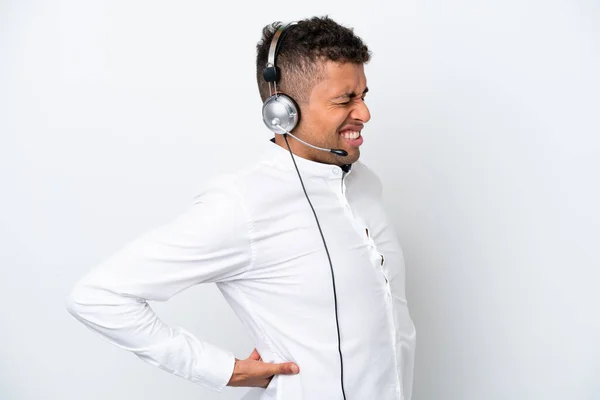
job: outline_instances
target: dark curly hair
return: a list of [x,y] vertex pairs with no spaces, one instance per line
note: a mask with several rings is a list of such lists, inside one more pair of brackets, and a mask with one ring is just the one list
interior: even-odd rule
[[[279,46],[276,63],[281,71],[281,76],[276,89],[287,94],[300,104],[307,103],[312,88],[323,76],[324,62],[328,60],[343,63],[365,64],[370,60],[371,54],[368,48],[359,37],[353,33],[353,29],[342,26],[327,16],[302,20],[288,30],[284,39]],[[257,46],[256,70],[259,92],[263,102],[270,94],[269,86],[263,77],[263,71],[267,63],[270,44],[275,32],[282,22],[275,22],[263,28],[262,37]]]

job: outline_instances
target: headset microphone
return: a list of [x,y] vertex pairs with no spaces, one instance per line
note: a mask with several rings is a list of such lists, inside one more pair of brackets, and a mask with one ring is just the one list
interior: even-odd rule
[[[323,151],[329,152],[336,155],[341,156],[343,157],[348,155],[348,154],[345,150],[339,149],[332,149],[322,148],[311,144],[306,142],[287,131],[277,123],[275,123],[272,125],[282,130],[284,135],[286,134],[289,135],[298,141],[312,148]],[[271,122],[275,122],[277,121],[273,121]]]

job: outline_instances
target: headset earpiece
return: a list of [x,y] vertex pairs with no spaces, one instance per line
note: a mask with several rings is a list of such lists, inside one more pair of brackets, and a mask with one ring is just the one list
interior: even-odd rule
[[296,103],[291,97],[277,91],[277,83],[281,77],[280,70],[276,65],[276,58],[279,47],[289,28],[295,25],[298,22],[292,22],[287,24],[279,26],[272,39],[269,51],[267,64],[263,72],[263,78],[274,88],[271,95],[264,101],[262,109],[263,120],[265,124],[272,132],[282,134],[292,131],[297,126],[299,119],[299,109]]
[[297,125],[299,120],[299,109],[292,98],[284,94],[279,93],[271,96],[264,101],[262,109],[263,120],[266,125],[272,132],[282,134],[292,131]]

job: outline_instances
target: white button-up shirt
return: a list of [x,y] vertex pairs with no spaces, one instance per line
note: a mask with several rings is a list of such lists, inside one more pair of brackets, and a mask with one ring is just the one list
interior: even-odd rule
[[[342,399],[338,345],[332,278],[328,258],[313,214],[305,196],[288,150],[270,142],[260,160],[234,174],[222,175],[208,184],[185,213],[173,221],[138,238],[87,274],[74,288],[68,302],[68,310],[78,319],[112,343],[167,371],[217,391],[225,388],[234,370],[234,356],[229,352],[203,341],[181,327],[170,327],[158,319],[146,300],[164,301],[192,285],[214,282],[247,329],[264,362],[293,362],[300,366],[299,375],[275,375],[267,389],[253,388],[246,397],[267,400],[329,400]],[[325,237],[334,272],[343,365],[343,382],[347,400],[372,400],[411,399],[415,342],[415,330],[408,311],[405,293],[405,272],[402,251],[382,207],[380,179],[361,162],[356,162],[348,173],[338,166],[314,162],[294,156]]]

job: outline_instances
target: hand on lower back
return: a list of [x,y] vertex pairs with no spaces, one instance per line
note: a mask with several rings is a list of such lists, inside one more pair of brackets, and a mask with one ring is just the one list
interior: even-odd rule
[[287,375],[297,374],[299,370],[298,366],[294,363],[290,362],[277,364],[263,362],[258,352],[255,348],[252,353],[247,359],[241,360],[236,359],[233,373],[227,386],[240,387],[261,387],[266,388],[274,375],[282,374]]

